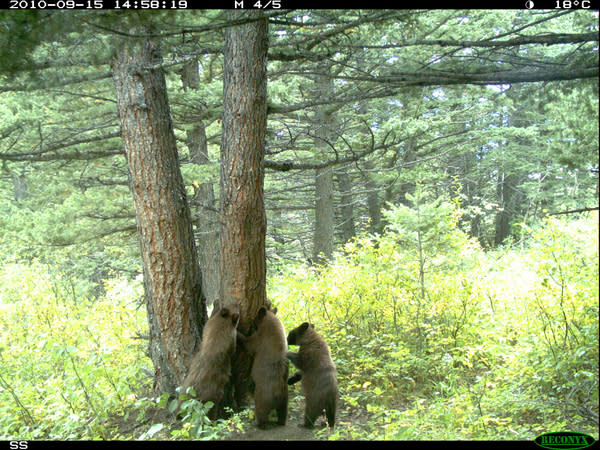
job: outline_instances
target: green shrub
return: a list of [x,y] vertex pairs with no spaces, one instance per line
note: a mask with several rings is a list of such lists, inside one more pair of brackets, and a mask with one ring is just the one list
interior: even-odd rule
[[0,436],[4,439],[66,439],[109,438],[112,431],[108,429],[111,416],[124,413],[135,402],[136,396],[146,388],[149,380],[142,378],[141,366],[150,364],[143,353],[142,344],[132,339],[143,329],[145,322],[144,311],[138,310],[131,300],[107,286],[109,299],[91,302],[84,298],[68,302],[56,286],[60,283],[43,265],[34,264],[30,266],[16,265],[4,266],[0,274],[0,313],[3,326],[0,330],[0,385]]
[[[382,236],[363,235],[346,245],[329,265],[317,268],[287,266],[269,280],[269,293],[287,330],[309,320],[328,342],[338,371],[340,399],[337,428],[314,431],[320,439],[530,439],[544,432],[567,430],[586,432],[598,439],[598,218],[547,220],[535,228],[522,228],[527,247],[506,247],[485,253],[457,227],[458,208],[444,201],[429,202],[416,196],[411,207],[392,207],[386,215],[389,225]],[[192,400],[185,402],[183,422],[170,423],[166,415],[167,398],[147,399],[151,379],[143,376],[143,368],[152,366],[144,354],[143,341],[131,338],[146,332],[145,310],[135,305],[142,292],[141,282],[116,279],[105,282],[103,295],[91,300],[75,297],[66,280],[40,263],[28,265],[6,264],[0,270],[0,439],[89,439],[130,438],[153,439],[219,439],[251,425],[253,412],[249,409],[224,421],[207,423],[205,405]],[[137,425],[123,432],[114,418],[132,419]],[[164,418],[150,424],[146,414],[161,410]]]
[[329,343],[337,367],[340,390],[340,422],[330,439],[530,439],[549,430],[583,431],[598,436],[598,263],[597,218],[575,220],[548,220],[535,229],[524,229],[529,248],[503,248],[487,254],[456,228],[457,209],[453,205],[439,201],[428,204],[416,198],[412,208],[396,207],[386,214],[390,224],[383,236],[362,236],[347,245],[328,266],[319,268],[295,267],[270,280],[269,291],[288,330],[305,320],[312,322]]

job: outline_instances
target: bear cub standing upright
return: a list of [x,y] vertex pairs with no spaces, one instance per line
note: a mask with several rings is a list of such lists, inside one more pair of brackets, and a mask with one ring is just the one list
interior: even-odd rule
[[331,357],[329,349],[323,338],[314,330],[314,325],[305,322],[290,332],[287,338],[288,345],[300,345],[298,353],[288,352],[286,357],[300,370],[287,381],[290,385],[302,379],[302,387],[305,397],[305,417],[304,426],[311,429],[324,409],[329,427],[334,427],[338,390],[335,366]]
[[[231,312],[229,308],[223,307],[212,315],[205,325],[203,330],[200,350],[194,357],[191,363],[189,371],[183,383],[183,393],[189,387],[193,388],[196,393],[196,398],[203,402],[211,401],[214,405],[208,415],[213,420],[223,415],[223,402],[225,394],[225,388],[231,376],[231,358],[235,351],[237,332],[237,326],[239,322],[239,314]],[[180,400],[177,410],[182,405]]]
[[259,428],[265,428],[268,423],[268,417],[271,410],[276,409],[278,425],[285,425],[287,417],[288,389],[287,381],[289,368],[286,354],[287,350],[285,333],[282,323],[275,315],[276,309],[270,310],[263,306],[259,310],[255,321],[257,328],[256,332],[247,338],[238,335],[240,341],[249,353],[254,355],[251,371],[251,376],[255,385],[254,396],[256,421]]

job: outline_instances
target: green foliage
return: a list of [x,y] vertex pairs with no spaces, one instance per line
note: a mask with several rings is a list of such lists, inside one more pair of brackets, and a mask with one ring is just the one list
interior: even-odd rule
[[[455,227],[459,210],[450,203],[414,201],[412,207],[392,207],[386,215],[390,223],[384,236],[364,236],[347,245],[331,265],[318,269],[296,268],[272,281],[270,290],[287,329],[309,319],[328,341],[337,367],[341,399],[340,422],[329,439],[532,439],[544,431],[568,429],[598,435],[598,216],[574,221],[550,219],[534,229],[523,227],[529,248],[508,248],[485,254]],[[425,268],[425,292],[422,296],[420,277],[421,266]]]
[[2,71],[9,73],[25,69],[30,69],[27,64],[30,64],[30,54],[42,38],[46,20],[39,20],[44,18],[44,11],[4,11],[0,12],[0,23],[2,23],[0,34],[0,64]]
[[[433,71],[445,79],[446,74],[589,66],[597,59],[597,43],[469,47],[471,41],[501,42],[529,36],[575,35],[598,30],[597,12],[579,11],[563,14],[522,11],[291,11],[270,21],[269,127],[267,131],[265,197],[269,218],[268,254],[270,271],[269,291],[289,329],[302,319],[313,321],[330,342],[340,375],[342,421],[330,438],[395,439],[530,438],[549,429],[584,429],[598,436],[598,263],[597,220],[539,220],[545,213],[597,205],[598,141],[598,91],[596,79],[496,86],[404,86],[396,72]],[[124,15],[120,12],[58,11],[0,12],[0,210],[0,422],[0,436],[7,438],[91,438],[122,437],[111,418],[140,414],[136,421],[146,425],[144,413],[166,406],[166,399],[138,398],[149,385],[140,369],[148,364],[140,341],[130,339],[146,329],[145,311],[134,304],[141,295],[140,281],[121,277],[140,272],[139,250],[110,72],[110,60],[133,23],[152,22],[159,32],[183,176],[188,190],[217,180],[222,108],[222,10]],[[392,201],[385,215],[387,227],[381,235],[358,234],[326,268],[308,268],[296,262],[310,255],[314,170],[273,171],[267,162],[302,167],[355,156],[372,146],[379,150],[357,161],[334,167],[349,177],[357,231],[367,229],[373,197]],[[242,415],[218,424],[206,424],[204,406],[189,400],[182,428],[172,430],[165,419],[124,435],[139,438],[214,438],[251,421]],[[189,133],[203,122],[211,165],[190,164]],[[315,137],[322,125],[311,120],[323,104],[335,111],[324,155],[314,152]],[[487,248],[494,244],[498,218],[506,212],[510,237],[521,244],[484,253],[463,231]],[[183,89],[180,68],[196,56],[200,80],[199,89]],[[332,91],[320,96],[311,75],[320,71],[323,60],[331,63]],[[458,43],[441,51],[435,40]],[[334,191],[335,207],[347,201]],[[203,214],[197,203],[192,203],[193,214]]]
[[[180,429],[176,428],[170,431],[170,435],[175,439],[182,439],[209,440],[222,439],[232,432],[243,430],[244,426],[248,426],[253,422],[248,417],[249,410],[242,414],[238,415],[233,415],[227,419],[219,419],[216,421],[212,421],[207,417],[208,412],[213,405],[212,402],[203,403],[192,398],[182,401],[180,413],[182,416],[182,425]],[[178,401],[174,399],[171,404]]]
[[[183,417],[179,429],[168,421],[148,423],[148,417],[167,410],[168,398],[166,394],[156,399],[144,397],[151,388],[151,378],[144,374],[152,363],[145,355],[144,340],[137,340],[138,336],[147,334],[147,320],[144,308],[140,308],[137,300],[142,294],[141,282],[114,277],[104,283],[104,295],[91,300],[73,295],[70,282],[66,283],[58,271],[40,263],[30,265],[8,264],[0,268],[0,320],[3,325],[0,329],[0,438],[8,440],[45,439],[215,439],[240,430],[251,422],[246,413],[213,423],[205,416],[211,404],[203,404],[191,398],[186,398],[181,407]],[[170,402],[171,412],[177,404],[177,399]]]
[[556,408],[560,408],[564,415],[589,413],[587,404],[598,404],[598,261],[598,233],[590,224],[580,222],[570,223],[547,220],[540,229],[533,231],[534,240],[532,255],[532,264],[538,277],[538,283],[531,295],[531,303],[537,314],[537,324],[541,332],[538,340],[531,342],[530,364],[536,368],[539,375],[538,389]]
[[[314,175],[311,169],[293,171],[294,177],[270,169],[270,163],[301,167],[356,156],[373,145],[380,150],[352,163],[335,167],[349,177],[356,230],[368,228],[370,193],[398,204],[417,182],[434,196],[459,196],[463,206],[462,227],[486,246],[493,246],[497,215],[507,211],[511,236],[518,239],[514,224],[535,222],[543,212],[597,205],[598,94],[595,79],[543,84],[432,86],[402,86],[397,71],[432,71],[441,74],[486,72],[491,69],[515,69],[589,65],[598,57],[594,40],[580,44],[526,45],[492,48],[470,48],[468,42],[491,39],[491,30],[505,42],[520,37],[524,24],[528,36],[575,35],[598,30],[594,11],[577,11],[540,21],[532,11],[416,11],[410,12],[349,10],[345,11],[292,11],[270,22],[269,117],[265,161],[265,197],[270,230],[278,229],[277,239],[267,239],[269,259],[286,262],[310,255]],[[160,32],[171,111],[183,176],[189,193],[202,182],[217,183],[222,107],[223,10],[168,12],[151,11],[126,16],[116,11],[9,11],[0,14],[0,136],[1,153],[0,205],[6,213],[0,220],[0,248],[18,262],[74,243],[85,247],[78,252],[93,256],[97,268],[83,258],[75,258],[78,268],[87,263],[85,273],[74,274],[79,282],[110,270],[140,270],[139,259],[95,258],[109,246],[137,251],[134,216],[119,132],[110,63],[132,25],[143,23]],[[324,106],[335,111],[324,156],[314,152],[315,110]],[[210,164],[199,167],[192,163],[188,149],[192,130],[205,127]],[[333,89],[323,99],[311,77],[328,60]],[[196,57],[199,83],[194,89],[183,88],[181,68]],[[510,191],[519,193],[513,204],[505,205],[497,187],[510,178]],[[432,43],[437,40],[457,42],[445,52]],[[197,202],[191,203],[193,217],[204,213]],[[463,189],[456,193],[453,185],[458,177]],[[348,238],[339,234],[334,238],[342,245]],[[387,76],[398,81],[382,87]]]
[[[181,402],[179,413],[182,417],[183,426],[180,430],[172,430],[171,435],[176,438],[191,439],[210,439],[218,436],[218,428],[211,426],[211,421],[208,416],[208,413],[213,406],[213,402],[202,403],[194,398],[196,394],[192,388],[188,388],[188,391],[179,395],[179,398],[173,399],[168,403],[168,412],[175,413],[180,400]],[[165,407],[164,402],[159,402],[158,407]],[[166,399],[169,394],[165,393],[162,398]]]
[[[0,320],[3,325],[0,331],[0,384],[0,436],[4,439],[79,439],[108,438],[113,435],[111,420],[115,414],[122,415],[133,405],[138,394],[148,388],[149,379],[143,378],[141,368],[149,363],[143,354],[143,347],[132,339],[143,330],[145,320],[144,311],[136,308],[127,290],[120,291],[122,284],[114,282],[107,286],[106,298],[93,302],[83,298],[72,299],[62,288],[59,274],[50,272],[49,267],[39,264],[27,266],[13,264],[2,267],[0,274]],[[135,289],[139,293],[141,287],[138,283]]]
[[[282,274],[270,278],[269,291],[287,330],[308,319],[328,341],[337,367],[341,401],[336,428],[316,430],[315,437],[326,439],[531,439],[545,431],[567,429],[597,435],[598,389],[598,216],[578,220],[550,219],[533,228],[522,225],[527,246],[485,253],[456,226],[461,211],[453,203],[413,196],[411,207],[391,206],[386,216],[388,223],[384,235],[364,235],[348,244],[329,266],[318,268],[282,266]],[[140,343],[130,338],[146,332],[145,312],[133,302],[141,295],[141,283],[116,278],[104,283],[105,294],[92,300],[74,295],[57,270],[36,262],[30,265],[4,264],[0,273],[0,387],[0,436],[5,439],[88,439],[105,438],[174,439],[219,439],[252,426],[251,409],[213,423],[205,416],[210,405],[183,396],[181,423],[164,416],[178,402],[165,395],[154,400],[143,397],[150,387],[142,369],[150,364]],[[125,428],[115,420],[116,416],[136,424]],[[147,421],[154,411],[164,411],[158,420]]]
[[[134,404],[139,413],[137,421],[145,431],[130,437],[142,440],[209,440],[222,439],[232,433],[242,432],[252,421],[248,416],[249,410],[245,410],[239,413],[231,415],[228,419],[220,419],[212,422],[206,415],[212,406],[212,402],[203,403],[193,398],[194,391],[190,388],[187,393],[181,393],[181,388],[177,388],[178,398],[171,398],[168,392],[154,398],[141,398]],[[181,420],[174,420],[174,414],[181,399],[181,403],[178,415]],[[148,419],[143,418],[154,415],[151,426],[147,425]]]

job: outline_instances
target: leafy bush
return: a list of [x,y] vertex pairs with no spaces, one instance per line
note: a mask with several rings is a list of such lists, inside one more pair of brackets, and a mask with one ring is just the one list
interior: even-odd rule
[[[320,439],[531,439],[545,431],[576,430],[598,436],[598,216],[580,220],[550,219],[535,228],[522,228],[528,247],[504,248],[485,253],[457,227],[458,207],[446,201],[429,202],[415,194],[411,207],[391,207],[386,215],[389,225],[382,236],[362,235],[353,241],[326,267],[287,266],[269,280],[269,293],[287,330],[308,319],[329,343],[338,372],[340,400],[337,428],[314,431]],[[252,425],[252,411],[248,409],[223,422],[207,423],[205,405],[190,399],[183,404],[184,421],[173,423],[166,413],[167,397],[146,398],[151,379],[143,376],[143,367],[152,365],[144,355],[143,341],[131,339],[147,328],[145,310],[134,303],[142,293],[141,283],[116,278],[104,283],[104,295],[92,300],[75,296],[60,274],[37,262],[30,265],[5,264],[0,270],[0,439],[72,439],[123,438],[160,439],[217,439]],[[115,416],[136,423],[128,432],[117,426]],[[162,411],[150,424],[147,413]]]
[[545,431],[568,429],[598,435],[598,266],[597,217],[572,221],[550,219],[535,229],[523,228],[530,248],[505,248],[486,254],[456,227],[459,210],[454,205],[440,201],[430,202],[413,196],[413,207],[392,207],[386,214],[389,224],[383,236],[364,235],[349,244],[328,266],[320,268],[295,267],[270,280],[270,292],[288,329],[308,319],[329,342],[338,371],[341,400],[341,422],[330,438],[357,439],[531,439]]
[[[170,437],[177,439],[186,439],[209,440],[220,439],[227,436],[229,433],[241,431],[252,422],[247,416],[248,410],[238,415],[232,415],[226,419],[220,419],[213,421],[208,417],[208,413],[213,406],[213,402],[202,403],[188,394],[195,394],[191,388],[190,392],[179,395],[179,399],[171,399],[169,402],[167,394],[163,394],[156,405],[160,408],[164,408],[168,406],[169,411],[173,413],[177,407],[180,398],[182,401],[180,407],[179,414],[181,417],[181,428],[174,427],[170,431]],[[154,428],[162,429],[161,424],[154,424]]]
[[[134,404],[137,395],[147,387],[149,379],[142,378],[141,366],[150,364],[143,353],[142,345],[132,339],[143,328],[146,321],[143,310],[138,310],[129,297],[107,285],[107,299],[91,302],[84,298],[73,301],[61,289],[61,280],[55,274],[51,276],[47,267],[39,264],[28,266],[14,264],[2,267],[0,274],[0,309],[3,326],[0,330],[0,382],[3,388],[0,392],[0,435],[2,439],[66,439],[109,438],[111,434],[109,419],[115,415],[122,415]],[[139,282],[133,290],[140,290]]]

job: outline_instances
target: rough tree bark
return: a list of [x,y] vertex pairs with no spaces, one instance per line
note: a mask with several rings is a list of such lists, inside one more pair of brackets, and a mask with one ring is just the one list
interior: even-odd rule
[[158,46],[148,39],[131,39],[124,44],[113,60],[113,75],[123,144],[125,150],[134,205],[143,266],[145,295],[149,324],[149,355],[154,365],[154,391],[172,393],[185,377],[190,360],[200,344],[202,327],[206,320],[206,307],[201,288],[201,277],[193,238],[191,218],[182,177],[180,171],[175,137],[172,125],[164,74],[159,66],[162,60]]
[[327,167],[325,168],[316,170],[315,179],[315,225],[313,241],[313,262],[318,265],[326,264],[333,257],[333,240],[334,228],[333,191],[334,186],[333,179],[333,167]]
[[258,20],[242,25],[228,28],[225,33],[224,68],[224,96],[221,156],[221,196],[220,207],[222,224],[221,229],[221,302],[225,305],[237,305],[240,309],[240,327],[244,332],[266,299],[266,269],[265,248],[266,220],[263,189],[264,179],[263,165],[266,130],[267,106],[267,85],[266,70],[268,42],[267,37],[267,20],[260,11],[228,11],[229,18],[234,20],[243,17],[256,17]]
[[[224,64],[224,80],[220,190],[221,234],[221,275],[220,300],[222,304],[239,308],[240,314],[239,330],[247,334],[259,308],[266,303],[266,255],[265,251],[266,217],[264,202],[264,158],[267,116],[267,79],[266,72],[268,41],[268,21],[260,11],[233,11],[228,11],[228,19],[233,20],[245,17],[258,19],[245,24],[228,28],[225,33]],[[249,383],[251,360],[249,355],[238,348],[232,366],[236,406],[244,405]]]

